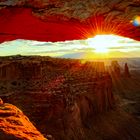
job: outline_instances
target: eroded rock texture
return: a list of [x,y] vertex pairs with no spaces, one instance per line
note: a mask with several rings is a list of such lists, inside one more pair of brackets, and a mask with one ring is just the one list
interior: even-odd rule
[[140,40],[139,36],[140,28],[132,25],[132,21],[134,17],[140,14],[140,1],[138,0],[83,0],[85,1],[79,0],[33,0],[35,1],[27,0],[2,0],[0,3],[0,33],[1,37],[0,41],[2,42],[7,40],[11,40],[19,38],[25,39],[45,41],[58,41],[78,39],[82,39],[87,38],[100,33],[110,33],[124,36],[133,38],[137,40]]
[[[0,96],[6,101],[16,105],[21,108],[34,123],[37,128],[47,137],[48,133],[53,139],[62,140],[103,140],[105,137],[107,140],[112,139],[121,140],[136,137],[134,138],[139,139],[139,129],[135,120],[128,115],[120,111],[116,111],[116,106],[114,96],[112,92],[112,80],[109,73],[106,70],[103,62],[89,62],[81,63],[80,60],[74,60],[62,59],[46,57],[18,57],[13,59],[12,56],[6,59],[2,59],[0,70],[4,73],[1,73],[0,78],[1,78],[0,83]],[[125,130],[128,126],[132,126],[133,131],[130,136],[131,129],[129,127],[126,132]],[[11,74],[9,69],[13,72]]]
[[[1,92],[0,96],[5,100],[20,106],[23,111],[35,122],[37,127],[44,133],[48,132],[48,133],[53,135],[55,138],[60,137],[57,139],[69,139],[76,138],[80,137],[84,139],[85,135],[81,137],[82,133],[86,133],[85,132],[84,128],[90,128],[90,121],[97,115],[113,109],[115,105],[114,101],[114,97],[112,91],[112,81],[110,75],[106,72],[105,68],[104,63],[100,62],[87,62],[83,64],[78,60],[71,60],[40,57],[38,59],[31,57],[22,59],[16,60],[13,61],[8,59],[4,61],[2,61],[0,69],[0,84]],[[75,131],[78,131],[76,136]]]
[[23,113],[22,111],[15,106],[11,104],[6,103],[2,103],[2,100],[0,99],[1,100],[0,109],[0,139],[3,140],[48,140],[43,137],[43,136],[33,125],[29,120]]

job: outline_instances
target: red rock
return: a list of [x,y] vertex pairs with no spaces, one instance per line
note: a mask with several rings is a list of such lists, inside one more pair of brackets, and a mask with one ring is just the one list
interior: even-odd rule
[[[14,59],[16,61],[12,63],[13,59],[6,59],[7,64],[12,68],[16,66],[17,74],[13,72],[16,76],[11,79],[6,77],[5,76],[5,81],[2,79],[0,80],[1,94],[0,96],[3,96],[5,100],[11,103],[21,107],[22,109],[42,133],[49,139],[67,140],[66,139],[84,140],[88,138],[88,140],[93,140],[104,139],[104,138],[113,140],[114,139],[120,140],[135,137],[139,138],[139,130],[136,122],[130,121],[132,119],[126,117],[122,114],[115,108],[116,104],[112,90],[112,79],[110,75],[105,68],[104,63],[95,63],[89,62],[82,64],[76,60],[71,60],[46,57],[37,57],[35,58],[25,57],[19,60]],[[23,115],[23,113],[18,113],[12,109],[14,108],[16,110],[13,105],[11,110],[9,110],[9,104],[4,104],[8,109],[6,113],[1,111],[0,115],[7,118],[7,117],[14,116],[18,115],[19,117]],[[132,125],[133,131],[134,129],[134,134],[131,134],[131,129],[128,127]],[[118,66],[118,62],[113,62],[113,66]],[[8,92],[13,93],[7,96],[4,96]],[[8,126],[8,130],[13,128]],[[14,83],[11,85],[12,82],[16,82],[16,84]],[[2,88],[3,85],[5,89]],[[29,121],[25,123],[28,124]],[[20,132],[23,130],[21,128]],[[21,122],[23,125],[25,124]],[[124,128],[128,128],[127,130]],[[121,132],[125,132],[122,134]]]
[[127,0],[123,1],[117,0],[110,1],[102,0],[104,1],[98,0],[99,1],[87,0],[84,1],[80,0],[50,0],[46,1],[42,0],[27,1],[23,0],[17,1],[9,1],[5,0],[0,2],[0,42],[17,39],[23,39],[45,41],[59,41],[70,40],[83,39],[102,33],[100,34],[106,33],[115,34],[128,37],[133,39],[140,40],[139,35],[139,28],[135,27],[131,22],[136,15],[139,15],[139,11],[140,1],[138,0],[127,1]]
[[21,110],[11,104],[10,104],[5,103],[0,105],[0,139],[3,140],[35,140],[46,140],[43,135],[39,132],[29,120],[22,112]]
[[[81,126],[80,130],[84,125],[87,127],[85,123],[90,120],[90,117],[94,114],[98,114],[103,113],[113,108],[115,104],[114,99],[112,92],[112,81],[110,75],[105,71],[105,67],[103,62],[88,62],[84,64],[81,64],[80,61],[60,59],[46,58],[48,59],[38,57],[37,61],[28,58],[23,60],[13,60],[16,62],[12,62],[12,59],[7,61],[6,68],[4,64],[4,70],[6,71],[6,75],[3,75],[0,84],[1,86],[5,80],[7,85],[2,85],[6,88],[2,90],[4,95],[5,91],[14,92],[7,99],[15,104],[19,105],[23,107],[25,112],[33,119],[42,132],[46,131],[54,135],[60,137],[61,133],[59,134],[60,131],[68,131],[67,135],[74,135],[71,131],[72,128],[76,129],[77,126]],[[49,128],[57,130],[54,134]],[[13,71],[11,76],[10,69]],[[3,70],[3,65],[1,65],[1,69]],[[32,109],[28,107],[32,105]],[[10,88],[8,85],[11,85]],[[30,103],[28,102],[30,99]]]

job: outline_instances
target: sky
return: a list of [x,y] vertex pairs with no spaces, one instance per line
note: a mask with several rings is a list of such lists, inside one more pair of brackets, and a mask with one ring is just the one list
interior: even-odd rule
[[140,42],[135,40],[115,35],[98,35],[91,38],[89,38],[85,40],[78,40],[59,42],[43,42],[28,40],[24,40],[20,39],[11,41],[4,42],[0,44],[0,56],[5,56],[21,54],[22,55],[33,55],[50,56],[54,57],[73,58],[93,59],[96,58],[114,58],[125,57],[129,58],[134,57],[140,57]]

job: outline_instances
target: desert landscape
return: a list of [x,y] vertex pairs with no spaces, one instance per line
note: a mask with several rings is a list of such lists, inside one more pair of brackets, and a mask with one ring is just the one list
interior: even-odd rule
[[[77,140],[90,140],[95,139],[100,140],[105,139],[109,140],[116,139],[116,140],[123,139],[139,139],[140,137],[139,133],[140,127],[140,114],[139,106],[140,108],[139,82],[140,78],[139,71],[139,63],[135,62],[135,64],[131,59],[126,63],[122,60],[120,60],[121,64],[116,60],[112,60],[109,65],[105,65],[105,62],[84,61],[86,62],[81,64],[81,60],[71,59],[64,59],[47,57],[33,56],[12,56],[8,57],[1,57],[0,74],[0,86],[1,92],[0,96],[4,102],[13,104],[22,110],[30,119],[29,123],[33,123],[42,134],[42,137],[35,139],[43,139],[43,136],[49,139],[66,140],[66,139],[71,140],[72,139]],[[11,117],[15,115],[7,110],[8,106],[12,108],[14,107],[11,105],[1,104],[1,112],[2,120]],[[12,131],[6,131],[8,124],[8,122],[6,128],[1,126],[1,130],[8,134],[7,138],[8,140],[9,135],[14,135]],[[18,130],[20,126],[14,121],[14,128],[12,127],[8,128]],[[20,119],[16,121],[20,124]],[[29,135],[32,134],[32,132],[28,132]],[[23,133],[23,139],[26,137]],[[130,68],[127,63],[131,64]],[[3,124],[3,121],[0,123]]]
[[140,0],[48,0],[0,0],[0,140],[140,140]]

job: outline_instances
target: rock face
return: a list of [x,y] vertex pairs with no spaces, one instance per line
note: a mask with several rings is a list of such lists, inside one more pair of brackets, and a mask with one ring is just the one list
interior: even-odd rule
[[109,70],[112,77],[113,78],[115,78],[115,80],[119,80],[120,77],[121,79],[121,75],[123,77],[127,77],[127,78],[131,77],[131,75],[129,71],[129,68],[126,62],[123,69],[123,67],[119,65],[118,61],[115,61],[115,60],[111,62],[111,66],[110,66]]
[[32,124],[27,117],[23,114],[21,110],[20,110],[15,106],[11,104],[5,103],[1,103],[0,106],[0,139],[3,140],[48,140],[43,137],[43,136]]
[[0,67],[0,77],[2,80],[6,79],[4,80],[19,79],[26,79],[30,78],[35,79],[40,78],[41,72],[40,65],[36,62],[31,63],[29,62],[30,63],[26,62],[21,63],[19,62],[13,62],[11,63],[7,62],[7,64],[2,64]]
[[117,61],[113,61],[112,60],[111,65],[112,72],[114,76],[119,78],[121,75],[120,66]]
[[131,77],[129,70],[129,68],[127,64],[128,63],[125,63],[124,70],[124,76],[127,77]]
[[139,14],[140,10],[140,0],[108,0],[109,1],[103,0],[70,0],[33,0],[35,1],[27,0],[19,0],[21,1],[13,0],[15,1],[9,0],[2,0],[0,3],[0,37],[1,42],[9,40],[18,39],[16,38],[25,39],[45,41],[60,41],[67,40],[80,39],[87,38],[96,34],[103,33],[107,33],[116,34],[140,40],[139,35],[139,28],[132,25],[132,21],[135,16]]

